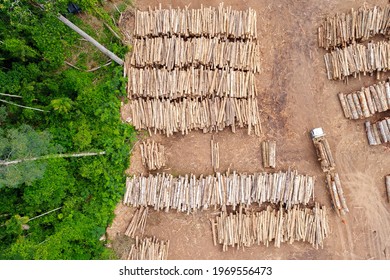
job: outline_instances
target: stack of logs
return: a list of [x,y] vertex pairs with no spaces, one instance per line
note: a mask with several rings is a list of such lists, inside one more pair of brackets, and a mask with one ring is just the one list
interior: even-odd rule
[[201,97],[205,98],[218,97],[225,97],[246,98],[256,96],[255,77],[253,72],[245,71],[236,71],[228,68],[227,70],[221,69],[211,70],[201,66],[197,68],[192,67],[188,68],[175,68],[172,70],[153,68],[129,68],[127,72],[130,82],[128,88],[131,99],[140,97],[149,98],[167,98],[172,100],[184,97]]
[[275,168],[276,166],[276,141],[272,140],[267,140],[269,141],[263,141],[262,144],[262,154],[263,164],[264,168]]
[[168,136],[175,132],[185,134],[194,129],[200,129],[206,133],[230,127],[235,131],[236,126],[248,128],[248,134],[254,133],[260,135],[261,127],[256,97],[255,74],[259,72],[259,49],[257,41],[256,20],[257,14],[252,8],[245,11],[236,11],[220,4],[218,8],[182,9],[158,9],[143,11],[136,11],[134,35],[132,39],[134,47],[133,54],[126,57],[125,74],[128,78],[127,89],[131,116],[126,120],[133,124],[137,130],[146,129],[155,133],[163,133]]
[[370,123],[370,121],[366,121],[365,123],[365,127],[369,145],[378,145],[390,142],[390,118],[385,118],[374,123]]
[[331,195],[331,196],[335,210],[338,215],[338,216],[343,215],[344,215],[349,212],[341,185],[340,179],[338,173],[332,172],[326,174],[326,180],[328,189]]
[[212,137],[211,142],[211,159],[212,167],[214,171],[215,172],[218,168],[219,170],[219,144],[215,142],[214,141],[214,137]]
[[326,183],[331,196],[332,203],[336,212],[339,215],[337,216],[344,215],[349,212],[344,195],[339,176],[337,172],[335,172],[336,165],[331,151],[330,146],[324,134],[321,136],[317,136],[312,139],[313,143],[315,147],[319,162],[323,171],[326,175]]
[[127,260],[167,260],[169,247],[169,241],[161,241],[156,239],[155,237],[151,238],[147,238],[141,239],[137,236],[135,239],[135,244],[132,244],[129,252],[127,256]]
[[339,13],[331,17],[326,17],[321,25],[318,29],[318,45],[328,50],[337,47],[344,47],[351,43],[359,41],[365,41],[374,36],[380,34],[385,36],[389,36],[390,22],[390,6],[386,5],[385,7],[381,7],[375,6],[371,8],[362,7],[357,10],[350,9],[352,10],[347,13]]
[[165,156],[165,149],[163,145],[159,144],[152,140],[148,140],[141,143],[140,147],[141,151],[141,155],[142,163],[144,166],[150,170],[154,170],[159,169],[164,166],[166,161]]
[[274,246],[279,248],[281,243],[287,242],[291,244],[295,241],[299,241],[308,242],[317,249],[320,247],[323,248],[323,240],[330,234],[327,211],[325,206],[321,207],[316,202],[315,209],[301,208],[297,205],[287,211],[281,208],[277,211],[269,206],[263,211],[245,214],[243,214],[241,208],[238,213],[229,215],[225,212],[215,219],[211,221],[214,245],[219,244],[223,246],[223,251],[228,251],[228,246],[240,248],[249,247],[256,244],[258,245],[262,244],[268,247],[271,242],[274,242]]
[[143,236],[146,224],[147,217],[148,213],[148,207],[143,207],[141,206],[135,211],[131,220],[125,232],[125,235],[133,238],[138,234],[142,236]]
[[167,212],[171,209],[175,209],[180,212],[185,212],[189,213],[204,209],[222,207],[222,211],[228,206],[232,206],[233,210],[240,204],[249,206],[252,202],[260,205],[264,203],[282,203],[288,209],[297,204],[308,205],[314,198],[314,186],[315,178],[310,176],[297,174],[297,171],[286,171],[288,172],[248,174],[239,174],[235,173],[223,175],[219,173],[212,175],[196,177],[195,175],[189,175],[174,177],[169,174],[160,174],[145,176],[138,176],[128,177],[126,181],[126,192],[124,198],[123,203],[134,207],[143,206],[152,206],[156,210],[164,210]]
[[315,138],[313,139],[313,143],[315,147],[318,159],[318,160],[324,173],[329,172],[334,170],[336,166],[330,147],[328,142],[326,138],[324,137],[318,137],[320,138]]
[[386,111],[390,109],[390,86],[389,82],[380,82],[380,83],[372,85],[368,87],[364,87],[359,91],[354,92],[347,94],[339,93],[339,98],[345,117],[349,119],[360,119],[367,118],[374,115],[374,114]]
[[256,11],[250,8],[245,11],[240,11],[234,10],[230,7],[225,7],[220,3],[218,9],[211,7],[203,7],[203,4],[200,9],[188,9],[188,5],[183,9],[162,9],[161,5],[153,10],[150,7],[148,11],[141,11],[137,10],[135,13],[135,20],[134,37],[138,38],[166,36],[180,36],[185,38],[192,37],[199,37],[203,36],[227,38],[232,39],[257,39],[257,16]]
[[254,41],[249,40],[243,41],[229,41],[221,40],[216,37],[210,39],[205,37],[197,37],[186,39],[182,37],[173,36],[171,37],[159,37],[134,40],[132,56],[127,58],[127,62],[134,67],[151,67],[155,66],[164,67],[169,71],[177,68],[205,66],[211,69],[219,69],[230,68],[235,70],[259,72],[260,68],[259,45]]
[[389,70],[390,66],[390,43],[387,41],[381,41],[376,43],[370,43],[366,46],[361,44],[353,44],[347,47],[338,50],[338,48],[331,52],[324,55],[327,76],[329,80],[343,80],[348,78],[348,76],[352,76],[356,77],[362,73],[366,75],[367,73],[372,74],[376,70],[378,77],[380,72],[385,72]]
[[221,98],[217,97],[212,99],[201,99],[196,98],[176,100],[145,99],[141,98],[130,101],[130,115],[129,119],[137,130],[143,129],[147,129],[151,132],[157,133],[158,132],[166,134],[168,137],[176,132],[180,132],[184,135],[193,130],[201,130],[205,132],[221,131],[226,127],[230,126],[235,133],[236,127],[247,127],[249,135],[253,130],[257,136],[261,131],[261,125],[259,119],[259,113],[256,99]]

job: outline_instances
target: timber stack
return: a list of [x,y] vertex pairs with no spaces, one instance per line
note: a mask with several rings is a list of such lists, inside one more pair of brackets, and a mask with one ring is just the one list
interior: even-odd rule
[[216,8],[203,6],[199,9],[166,9],[158,8],[135,12],[135,29],[131,40],[134,46],[133,53],[127,56],[125,66],[125,75],[129,79],[127,88],[131,116],[128,120],[137,130],[144,129],[152,133],[163,133],[169,136],[176,132],[185,134],[194,129],[200,129],[205,133],[221,130],[229,126],[235,132],[236,127],[248,127],[248,134],[254,133],[259,136],[261,131],[260,118],[256,97],[255,74],[260,71],[260,61],[256,27],[257,15],[251,7],[245,11],[237,11],[221,4]]
[[334,208],[338,216],[343,215],[344,215],[349,212],[344,195],[340,180],[338,173],[334,172],[330,172],[326,174],[326,180],[329,193],[330,192]]
[[139,234],[139,235],[143,236],[146,224],[147,217],[148,213],[148,207],[144,207],[142,206],[138,208],[137,208],[133,215],[133,216],[125,232],[125,235],[130,237],[135,238],[135,236]]
[[331,151],[330,146],[325,136],[325,134],[322,128],[316,128],[311,131],[311,137],[316,150],[317,155],[322,169],[326,176],[326,185],[331,196],[333,207],[338,215],[344,215],[349,212],[339,176],[335,169],[336,165]]
[[385,82],[381,82],[368,87],[364,87],[359,91],[353,92],[348,94],[340,93],[338,94],[341,105],[345,118],[356,120],[370,117],[377,113],[384,112],[390,109],[390,86],[389,81]]
[[262,154],[263,164],[264,168],[275,168],[276,166],[276,141],[272,140],[267,140],[269,141],[263,141],[262,144]]
[[214,136],[212,136],[211,143],[211,159],[212,167],[215,173],[219,168],[219,143],[216,143],[214,140]]
[[232,206],[234,211],[239,204],[249,206],[253,203],[257,203],[261,205],[264,203],[272,203],[283,204],[288,209],[297,204],[307,205],[314,200],[314,188],[315,178],[311,176],[298,174],[297,171],[289,171],[274,173],[238,174],[235,172],[224,175],[217,172],[215,175],[201,176],[197,177],[193,174],[184,176],[174,177],[170,174],[161,173],[156,175],[128,177],[126,181],[126,192],[123,201],[125,205],[136,207],[141,206],[152,206],[156,211],[163,210],[167,212],[171,209],[175,209],[179,212],[185,212],[190,213],[206,209],[213,207],[214,209],[221,208],[224,212],[227,206]]
[[334,170],[336,166],[330,147],[328,142],[324,134],[324,136],[312,138],[315,147],[318,159],[318,160],[324,173],[329,172]]
[[165,241],[159,240],[154,237],[141,239],[137,235],[134,244],[132,244],[126,259],[129,260],[167,260],[169,247],[169,241]]
[[375,36],[378,35],[388,36],[390,32],[390,5],[386,5],[385,7],[375,6],[371,8],[367,8],[366,6],[361,7],[357,10],[351,9],[351,11],[347,13],[338,13],[335,15],[326,17],[318,29],[318,46],[327,49],[325,50],[332,49],[336,47],[344,47],[352,43],[366,41]]
[[155,170],[159,169],[164,166],[165,166],[166,161],[165,154],[165,149],[163,145],[155,142],[155,141],[149,139],[146,141],[142,142],[140,146],[141,150],[141,154],[142,164],[149,170]]
[[324,59],[326,68],[327,76],[329,80],[346,80],[350,76],[358,77],[359,73],[368,74],[372,74],[376,72],[379,79],[379,72],[387,72],[390,67],[390,45],[389,41],[380,41],[376,43],[368,43],[367,46],[355,43],[346,47],[341,49],[337,48],[331,52],[324,55]]
[[365,124],[366,133],[369,144],[370,145],[378,145],[388,143],[390,142],[390,118],[386,118],[373,123],[369,122],[371,121],[366,121]]
[[296,241],[309,242],[315,249],[323,248],[324,240],[330,233],[327,210],[325,206],[320,207],[316,202],[314,209],[302,208],[296,204],[292,209],[286,210],[281,208],[277,210],[269,206],[264,210],[259,212],[243,213],[241,206],[238,213],[230,213],[222,212],[216,219],[211,219],[211,223],[214,245],[222,245],[223,251],[227,251],[229,247],[235,247],[238,249],[262,244],[268,247],[273,242],[275,247],[280,247],[281,243],[287,243],[291,244]]
[[222,98],[217,97],[211,99],[185,98],[176,100],[162,99],[145,99],[141,98],[135,99],[130,102],[130,120],[137,130],[145,129],[152,133],[162,133],[169,137],[172,133],[180,132],[183,136],[193,130],[201,130],[205,133],[210,132],[220,131],[230,126],[234,133],[237,127],[242,128],[247,127],[249,135],[253,130],[257,136],[261,131],[261,127],[257,102],[255,98],[232,98],[228,97]]
[[212,70],[229,68],[240,71],[252,71],[257,74],[260,70],[259,44],[252,40],[230,41],[226,40],[222,40],[218,37],[211,38],[203,37],[195,37],[186,39],[182,37],[173,35],[172,37],[161,37],[143,38],[138,40],[134,40],[133,53],[128,55],[128,63],[133,67],[144,68],[158,66],[170,71],[176,68],[184,68],[205,66]]
[[191,9],[187,6],[183,9],[163,9],[161,4],[153,10],[150,7],[148,11],[141,11],[137,10],[135,14],[135,25],[133,37],[138,38],[168,36],[170,37],[174,35],[186,38],[207,36],[234,39],[249,39],[247,40],[257,39],[257,15],[255,10],[250,8],[245,11],[240,11],[234,10],[230,7],[225,7],[221,2],[217,8],[213,7],[204,7],[202,4],[200,9]]
[[385,178],[386,189],[387,193],[388,201],[390,204],[390,175],[387,175]]
[[220,97],[224,97],[247,98],[256,96],[255,77],[253,72],[245,71],[239,71],[228,69],[221,69],[211,70],[201,65],[200,69],[194,67],[182,69],[176,68],[172,70],[152,68],[130,68],[128,72],[129,77],[132,81],[129,85],[129,89],[133,98],[143,97],[144,98],[165,98],[173,100],[185,97],[201,97],[205,98]]

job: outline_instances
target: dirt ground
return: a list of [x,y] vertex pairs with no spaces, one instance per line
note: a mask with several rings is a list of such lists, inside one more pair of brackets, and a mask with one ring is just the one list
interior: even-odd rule
[[[171,240],[169,259],[390,259],[390,205],[386,199],[384,176],[390,172],[390,148],[383,146],[368,146],[362,121],[353,121],[344,119],[337,95],[340,91],[349,92],[378,81],[373,77],[364,77],[360,79],[350,79],[348,84],[338,81],[327,81],[323,59],[324,50],[317,48],[316,29],[324,15],[340,12],[363,5],[365,1],[337,0],[323,1],[255,0],[229,1],[224,3],[238,9],[255,8],[258,14],[258,33],[260,37],[262,73],[257,75],[258,101],[261,112],[263,135],[259,137],[247,135],[244,129],[233,134],[229,129],[214,135],[220,146],[220,171],[235,170],[242,172],[258,172],[264,170],[261,163],[260,142],[265,139],[277,139],[277,170],[285,170],[290,166],[302,173],[316,176],[316,201],[330,207],[330,196],[325,189],[324,176],[317,161],[313,145],[309,137],[309,131],[315,127],[323,127],[332,148],[350,211],[343,222],[334,212],[330,210],[331,236],[325,240],[324,249],[315,250],[308,244],[297,242],[292,245],[284,244],[280,248],[257,246],[242,250],[231,249],[227,252],[222,252],[222,248],[213,246],[209,218],[216,213],[212,211],[191,214],[151,212],[146,227],[146,235]],[[176,175],[188,173],[201,174],[212,174],[210,148],[211,134],[193,132],[186,136],[178,135],[168,138],[159,134],[151,137],[166,146],[168,160],[166,169],[160,170]],[[108,230],[111,239],[123,233],[131,217],[132,209],[118,204],[115,221]],[[203,4],[217,6],[220,2],[215,0],[201,1],[178,0],[174,1],[162,1],[164,6],[182,7],[191,3],[191,7],[196,8]],[[135,145],[128,174],[146,172],[141,163],[139,146]],[[144,0],[135,4],[140,9],[157,6],[160,1]],[[388,1],[370,1],[370,5],[379,4],[383,5]],[[127,114],[125,105],[122,111],[123,120]],[[382,75],[381,80],[386,79],[388,75]]]

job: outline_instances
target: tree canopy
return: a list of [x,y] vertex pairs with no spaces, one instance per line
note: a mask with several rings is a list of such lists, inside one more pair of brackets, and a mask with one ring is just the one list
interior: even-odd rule
[[[83,17],[66,13],[67,1],[27,1],[5,0],[0,3],[0,94],[0,101],[5,100],[0,105],[0,162],[63,153],[71,153],[105,151],[105,155],[100,156],[69,158],[53,158],[22,162],[8,166],[0,166],[0,259],[93,259],[112,258],[112,254],[99,239],[113,219],[113,211],[123,194],[125,177],[124,172],[129,163],[129,149],[134,137],[134,129],[120,120],[120,100],[125,94],[125,84],[122,67],[112,64],[91,72],[85,70],[107,63],[107,58],[57,19],[58,11],[121,57],[129,50],[104,25],[90,26],[94,22],[104,22],[117,29],[111,18],[119,15],[116,10],[109,12],[96,0],[85,0],[73,1],[84,10]],[[65,61],[77,67],[70,67]],[[26,108],[35,108],[41,111]]]

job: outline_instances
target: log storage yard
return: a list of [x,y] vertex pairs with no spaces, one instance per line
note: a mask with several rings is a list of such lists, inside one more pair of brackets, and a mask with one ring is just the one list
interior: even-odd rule
[[116,208],[116,217],[107,231],[112,247],[122,259],[141,260],[278,259],[382,260],[390,258],[390,12],[389,1],[286,1],[256,0],[240,1],[160,1],[145,0],[135,2],[133,7],[121,15],[120,28],[131,48],[124,62],[124,75],[127,81],[127,97],[123,99],[121,114],[123,122],[133,125],[138,132],[138,137],[132,149],[123,200]]

